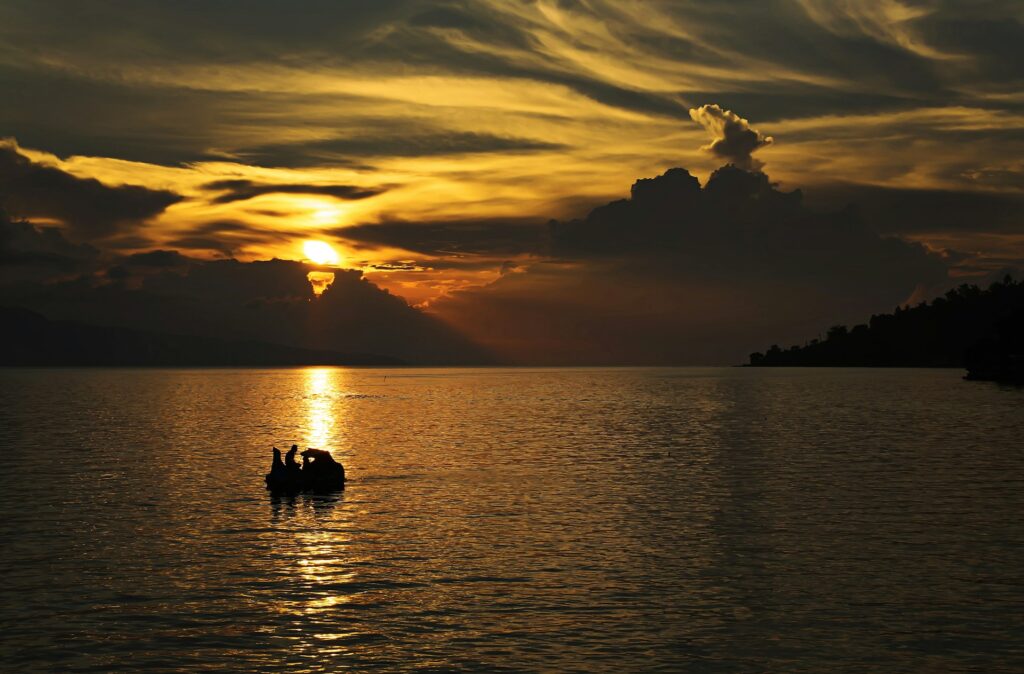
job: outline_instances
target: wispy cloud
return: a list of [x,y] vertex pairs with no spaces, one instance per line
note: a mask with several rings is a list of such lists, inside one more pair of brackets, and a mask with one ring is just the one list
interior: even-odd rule
[[[123,193],[179,195],[136,211],[130,233],[101,218],[70,220],[39,206],[33,216],[66,222],[67,234],[126,251],[176,245],[203,256],[297,257],[304,237],[326,237],[376,280],[419,300],[480,279],[482,259],[496,277],[503,261],[488,253],[508,232],[484,230],[474,252],[453,223],[572,217],[617,196],[634,176],[657,175],[670,166],[686,166],[703,180],[725,160],[756,167],[750,154],[773,138],[770,173],[784,184],[808,190],[837,184],[959,192],[1019,192],[1019,157],[1024,155],[1024,74],[1024,13],[1019,2],[996,0],[972,6],[952,0],[718,3],[512,0],[337,2],[310,0],[285,13],[275,2],[209,3],[190,13],[173,3],[138,1],[128,13],[118,3],[57,1],[0,5],[0,133],[18,138],[23,156],[40,165]],[[416,269],[397,263],[416,251]],[[206,229],[230,221],[245,229]]]

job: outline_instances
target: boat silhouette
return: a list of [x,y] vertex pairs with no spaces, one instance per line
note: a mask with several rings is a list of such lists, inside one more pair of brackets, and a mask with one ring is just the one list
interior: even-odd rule
[[309,491],[321,493],[344,489],[346,480],[344,466],[333,458],[329,451],[320,449],[308,448],[301,453],[302,459],[301,467],[296,461],[297,445],[292,446],[283,462],[279,448],[273,447],[273,460],[271,470],[265,477],[266,488],[275,493],[292,493]]

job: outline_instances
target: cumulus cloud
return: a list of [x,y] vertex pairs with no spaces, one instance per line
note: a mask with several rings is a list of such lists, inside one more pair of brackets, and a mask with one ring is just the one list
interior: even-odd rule
[[741,362],[747,353],[773,341],[801,340],[838,321],[861,321],[874,312],[890,309],[925,288],[941,288],[948,280],[948,260],[912,242],[879,236],[862,222],[854,208],[820,213],[804,207],[801,191],[780,192],[764,174],[727,166],[713,173],[703,188],[685,169],[673,169],[655,179],[636,181],[630,197],[598,208],[583,219],[551,223],[550,241],[552,258],[479,288],[458,292],[432,304],[430,309],[476,340],[521,363],[604,363],[685,364]]
[[75,244],[67,240],[58,228],[52,227],[38,227],[26,221],[12,219],[0,205],[0,285],[20,281],[38,281],[50,278],[78,274],[90,268],[98,258],[99,250],[87,244]]
[[163,250],[122,258],[106,276],[84,276],[45,283],[0,283],[0,295],[5,305],[28,307],[50,318],[163,332],[233,339],[250,339],[299,347],[392,356],[411,363],[487,363],[494,359],[486,352],[433,317],[424,314],[363,278],[360,271],[335,270],[335,279],[320,297],[315,297],[307,275],[314,267],[298,262],[279,260],[241,262],[234,260],[205,261],[187,258],[173,251]]
[[177,250],[170,250],[158,249],[142,253],[138,253],[127,256],[122,263],[128,266],[134,267],[154,269],[181,268],[194,260],[182,255]]
[[729,110],[725,110],[716,104],[708,104],[689,110],[691,118],[705,128],[712,138],[711,142],[701,148],[741,168],[750,169],[760,169],[764,163],[753,158],[751,153],[773,143],[773,138],[751,128],[748,121]]
[[87,241],[106,237],[134,227],[165,210],[169,206],[181,200],[181,196],[172,192],[131,185],[109,186],[91,178],[79,178],[57,168],[34,162],[20,153],[14,143],[0,143],[0,201],[12,214],[26,218],[46,218],[60,220],[74,238]]

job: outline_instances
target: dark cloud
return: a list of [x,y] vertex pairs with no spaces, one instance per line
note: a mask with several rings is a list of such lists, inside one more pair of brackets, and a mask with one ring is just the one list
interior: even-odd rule
[[938,289],[948,282],[948,261],[914,243],[879,236],[850,209],[821,213],[804,207],[801,192],[780,192],[763,174],[726,166],[714,173],[703,188],[685,169],[674,169],[655,179],[636,181],[630,198],[595,209],[584,219],[551,224],[551,260],[503,276],[489,286],[455,293],[431,305],[431,310],[512,360],[525,363],[735,363],[766,340],[801,339],[839,320],[860,321],[873,312],[889,309],[924,289]]
[[916,20],[922,39],[944,51],[955,54],[971,54],[970,67],[979,73],[986,73],[989,78],[997,78],[1021,83],[1024,77],[1017,64],[1024,62],[1024,18],[1021,14],[1019,4],[988,1],[981,6],[950,1],[941,3],[941,11],[926,13]]
[[866,223],[878,231],[891,234],[951,233],[977,234],[986,232],[1021,233],[1024,229],[1024,194],[1016,192],[972,191],[894,188],[871,185],[849,184],[826,184],[816,186],[807,193],[809,203],[823,207],[840,207],[844,205],[855,205]]
[[83,240],[99,239],[131,228],[160,213],[170,205],[181,200],[181,196],[170,192],[129,185],[114,187],[105,185],[97,180],[78,178],[57,168],[33,162],[21,154],[11,145],[0,145],[0,200],[10,212],[22,217],[52,218],[63,222],[74,237]]
[[126,234],[117,236],[103,241],[104,248],[110,250],[127,250],[147,248],[155,245],[155,241],[147,237],[134,234]]
[[69,243],[58,228],[36,226],[26,221],[13,219],[0,205],[0,285],[20,281],[40,281],[52,278],[78,274],[91,269],[99,258],[99,251],[90,245]]
[[[156,85],[141,87],[115,82],[83,81],[64,74],[7,70],[0,63],[0,87],[10,93],[6,106],[0,107],[0,129],[28,147],[43,147],[61,157],[75,155],[111,157],[171,166],[228,159],[266,167],[302,168],[331,165],[368,168],[368,157],[423,157],[459,154],[556,150],[565,146],[557,142],[479,132],[461,132],[401,116],[392,111],[356,116],[341,113],[350,106],[367,106],[367,100],[360,96],[264,92],[203,91]],[[251,109],[277,108],[301,111],[306,106],[315,110],[327,105],[339,110],[337,118],[324,120],[322,131],[336,133],[339,137],[308,141],[267,142],[277,136],[272,120],[250,132],[239,132],[240,119],[252,114]],[[659,98],[658,106],[686,114],[685,108]],[[61,106],[54,108],[51,92],[61,90]],[[621,96],[642,96],[623,91]]]
[[137,253],[126,257],[122,262],[124,266],[163,269],[170,268],[178,268],[187,265],[192,259],[182,255],[177,250],[168,250],[158,249],[152,251],[141,253]]
[[[0,63],[0,87],[5,93],[5,105],[0,106],[0,133],[14,137],[25,147],[43,148],[61,157],[77,155],[107,157],[171,166],[180,166],[195,162],[225,159],[213,149],[220,148],[238,120],[238,111],[251,104],[254,95],[163,86],[137,86],[121,81],[106,82],[57,71],[5,67]],[[279,104],[272,95],[267,97],[267,105]],[[53,92],[61,92],[56,102]]]
[[160,251],[142,256],[131,256],[114,265],[105,278],[89,277],[45,284],[27,283],[0,286],[1,304],[31,308],[51,318],[78,320],[87,323],[220,338],[257,340],[299,347],[390,355],[414,363],[490,363],[493,357],[435,319],[420,312],[364,279],[358,271],[335,270],[335,280],[319,298],[314,297],[307,275],[314,267],[296,262],[277,260],[245,263],[233,260],[207,262],[183,257],[173,251]]
[[411,222],[395,220],[337,228],[331,231],[334,236],[364,245],[392,247],[430,255],[512,255],[541,253],[545,243],[545,231],[536,219],[488,219],[484,218],[433,222]]
[[226,219],[203,222],[194,226],[189,231],[200,234],[210,234],[243,233],[252,234],[259,231],[258,229],[248,223],[237,220],[230,220]]
[[368,198],[383,193],[386,188],[368,188],[349,185],[291,184],[260,183],[243,179],[211,181],[202,186],[204,190],[221,193],[211,199],[212,203],[222,204],[251,199],[261,195],[278,193],[320,195],[328,196],[342,200],[356,200]]
[[396,261],[398,262],[377,263],[368,265],[373,269],[377,271],[385,271],[389,272],[396,271],[417,271],[423,269],[414,261]]
[[[846,113],[865,99],[888,99],[888,106],[959,103],[967,99],[958,85],[964,76],[974,81],[1017,79],[1020,73],[1008,73],[1014,60],[961,59],[953,70],[945,60],[925,58],[893,40],[887,40],[853,12],[844,17],[846,6],[836,6],[837,26],[815,20],[799,3],[772,0],[759,3],[660,3],[656,10],[665,15],[665,25],[685,25],[694,38],[686,39],[651,22],[649,13],[634,15],[611,3],[562,3],[566,23],[602,22],[610,38],[629,46],[629,57],[674,61],[683,69],[688,63],[723,71],[724,77],[709,76],[703,84],[721,100],[762,95],[766,108],[742,107],[760,119]],[[532,30],[538,25],[516,20],[489,3],[482,2],[418,14],[404,24],[389,25],[389,40],[367,43],[360,48],[358,56],[384,62],[400,60],[431,65],[450,72],[515,77],[560,84],[603,103],[629,110],[668,116],[687,116],[681,99],[694,104],[706,98],[696,89],[650,94],[620,86],[586,69],[575,69],[556,59],[545,65],[529,58],[515,58],[536,54],[539,45]],[[931,3],[931,11],[901,24],[926,44],[932,43],[961,55],[995,52],[984,40],[985,22],[1003,24],[1002,35],[1010,35],[1020,27],[1019,13],[1011,0],[987,3],[984,11],[965,10],[954,2]],[[944,19],[952,34],[961,19],[968,28],[968,36],[954,50],[953,39],[937,35],[934,27]],[[443,39],[455,31],[471,43],[499,45],[506,56]],[[748,64],[761,63],[791,74],[766,77]],[[837,92],[838,83],[850,84],[857,93]],[[1000,53],[1007,54],[1014,42],[1010,38]]]
[[276,230],[266,229],[236,220],[216,220],[195,225],[168,240],[167,245],[192,250],[207,250],[217,252],[227,257],[232,257],[236,251],[247,246],[264,245],[283,242],[291,238],[288,233]]
[[[687,92],[686,98],[691,101],[716,100],[721,108],[729,110],[754,111],[760,124],[777,121],[842,113],[846,115],[861,114],[883,114],[910,110],[920,107],[921,99],[896,92],[879,93],[875,92],[864,92],[852,97],[846,92],[823,91],[813,86],[791,90],[767,89],[763,91],[731,91],[726,88],[719,91],[703,90]],[[806,132],[788,131],[786,140],[791,140],[796,136],[804,137]],[[682,118],[691,119],[687,108]]]
[[[926,118],[793,125],[788,140],[806,144],[804,172],[825,161],[819,141],[845,155],[878,151],[875,174],[847,177],[880,182],[914,173],[941,185],[959,181],[984,195],[832,186],[815,203],[859,202],[860,209],[817,214],[795,195],[777,191],[764,176],[721,171],[703,190],[683,171],[636,185],[631,197],[550,229],[550,261],[507,271],[494,286],[450,298],[449,315],[530,359],[673,362],[726,358],[747,334],[761,330],[751,346],[762,348],[765,334],[787,325],[801,339],[817,321],[862,320],[856,312],[888,309],[916,284],[942,283],[945,264],[972,265],[960,253],[938,258],[911,244],[872,233],[960,232],[993,242],[1011,263],[1020,226],[1018,198],[989,190],[1017,190],[1024,34],[1019,2],[933,0],[900,22],[887,21],[872,3],[718,2],[653,4],[641,13],[620,2],[555,3],[549,10],[567,13],[555,20],[526,5],[408,0],[367,3],[312,0],[289,12],[269,0],[248,2],[243,13],[231,2],[170,3],[142,0],[131,4],[58,1],[6,3],[1,6],[0,129],[46,150],[171,164],[226,158],[271,166],[370,165],[377,158],[566,150],[567,160],[609,162],[618,148],[594,142],[562,146],[582,124],[645,135],[647,118],[678,119],[707,100],[702,120],[714,130],[710,151],[748,169],[758,164],[750,156],[768,140],[727,109],[740,110],[764,129],[770,120],[920,109]],[[236,300],[247,306],[299,307],[297,270],[274,267],[292,294],[215,300],[183,292],[193,272],[214,287],[245,285],[229,278],[259,279],[262,268],[186,264],[160,285],[165,268],[120,264],[122,279],[146,275],[132,291],[89,285],[96,253],[64,239],[102,239],[104,248],[130,249],[153,244],[129,226],[162,211],[177,196],[80,180],[49,167],[32,165],[17,213],[67,221],[65,230],[8,222],[4,254],[22,271],[59,279],[59,306],[111,307],[111,318],[162,311],[189,326],[189,306],[210,326],[221,326]],[[272,91],[257,78],[290,70],[333,78],[439,77],[447,85],[501,77],[512,92],[541,83],[571,102],[577,94],[631,114],[594,108],[584,120],[552,103],[535,110],[451,107],[388,96]],[[436,265],[464,269],[543,249],[544,239],[534,225],[389,222],[340,230],[335,234],[363,247],[392,246],[447,258]],[[280,236],[241,224],[214,223],[169,236],[175,248],[232,253],[241,246]],[[213,198],[231,202],[274,191],[308,192],[308,186],[230,185]],[[658,87],[630,81],[629,70],[647,67],[667,77]],[[970,109],[991,115],[985,119],[931,119],[930,111]],[[365,287],[342,275],[328,305]],[[617,69],[559,54],[591,52],[623,65]],[[513,169],[490,177],[504,185],[535,178]],[[390,302],[366,291],[371,315]],[[9,157],[0,168],[22,175],[25,167]],[[243,312],[239,324],[258,332],[256,320]],[[329,319],[296,309],[298,321]],[[601,25],[599,47],[585,28]],[[947,159],[958,148],[972,163]],[[894,159],[886,155],[893,147],[909,149]],[[296,136],[326,140],[282,142]]]
[[964,170],[961,174],[966,180],[983,187],[1012,189],[1019,193],[1024,193],[1024,164],[1015,167],[999,168],[972,168]]
[[691,118],[705,128],[712,137],[712,142],[701,148],[741,168],[752,169],[760,168],[764,163],[752,158],[753,152],[772,143],[774,138],[762,134],[749,126],[749,122],[728,110],[724,110],[716,104],[700,106],[689,111]]
[[222,237],[207,235],[183,235],[170,239],[167,243],[172,246],[192,250],[204,250],[213,251],[221,254],[226,257],[233,257],[237,245],[229,241]]
[[[366,3],[303,2],[301,11],[284,12],[271,3],[247,3],[244,21],[230,3],[211,2],[188,10],[156,2],[134,3],[129,17],[118,3],[101,4],[84,11],[79,3],[61,0],[47,3],[9,3],[0,10],[0,37],[9,57],[0,68],[0,88],[6,95],[0,114],[0,127],[29,144],[61,153],[120,157],[172,165],[227,156],[266,165],[299,167],[330,163],[361,165],[365,157],[542,149],[560,144],[557,136],[529,140],[440,128],[409,132],[426,117],[384,109],[355,119],[352,111],[373,99],[365,96],[271,92],[259,87],[243,91],[168,84],[145,73],[204,66],[218,73],[249,67],[296,67],[318,72],[406,72],[516,80],[557,85],[615,108],[664,117],[685,117],[688,107],[710,99],[762,121],[854,112],[954,106],[1022,109],[1012,95],[1022,89],[1021,59],[1024,36],[1018,1],[988,0],[982,6],[939,0],[899,22],[881,22],[869,3],[802,3],[770,0],[758,3],[658,3],[664,22],[603,2],[560,5],[566,16],[565,26],[548,25],[528,7],[511,12],[498,3],[436,3],[412,0]],[[688,83],[648,92],[544,51],[538,28],[575,45],[573,26],[599,23],[607,28],[607,56],[632,62],[675,63],[681,73],[694,64],[710,74],[695,73]],[[295,110],[294,104],[315,110],[317,132],[345,134],[343,139],[290,144],[277,142],[276,128],[293,125],[292,114],[268,115],[267,110]],[[942,137],[950,129],[924,129],[919,135]],[[687,26],[688,39],[663,26]],[[978,95],[991,93],[1010,96],[992,101]],[[118,39],[108,39],[112,25],[117,27]]]
[[465,133],[426,129],[416,132],[397,130],[396,127],[406,126],[399,120],[377,120],[361,136],[293,143],[277,143],[244,148],[238,154],[245,161],[259,166],[298,168],[326,165],[357,165],[363,157],[419,157],[504,152],[526,152],[563,149],[564,145],[530,139],[498,136],[484,133]]
[[116,283],[129,284],[137,288],[142,282],[143,277],[171,270],[183,270],[191,264],[199,261],[180,254],[178,251],[159,249],[143,253],[137,253],[116,259],[105,271],[105,278]]
[[784,192],[777,189],[764,173],[747,171],[730,165],[715,171],[702,189],[696,179],[683,169],[672,169],[656,179],[636,181],[630,198],[595,209],[585,219],[552,224],[552,253],[566,260],[640,258],[652,267],[681,265],[708,278],[767,278],[834,287],[841,285],[846,293],[856,293],[859,288],[867,296],[895,286],[910,291],[919,281],[933,282],[944,275],[943,263],[916,244],[880,236],[851,208],[821,214],[804,207],[802,191]]
[[298,11],[282,11],[280,5],[272,0],[251,0],[241,14],[235,2],[215,0],[168,5],[157,0],[142,0],[131,4],[132,12],[126,12],[123,3],[109,2],[87,9],[72,0],[57,0],[45,6],[38,6],[33,3],[10,3],[0,16],[5,19],[4,37],[14,45],[22,47],[42,42],[76,51],[80,50],[104,57],[121,57],[126,54],[124,44],[108,39],[109,26],[117,26],[120,34],[128,38],[147,37],[145,50],[133,51],[136,64],[163,62],[168,59],[184,63],[214,62],[228,64],[254,60],[282,53],[303,53],[332,46],[339,51],[358,51],[368,33],[419,13],[420,0],[378,0],[372,3],[325,0],[303,0]]

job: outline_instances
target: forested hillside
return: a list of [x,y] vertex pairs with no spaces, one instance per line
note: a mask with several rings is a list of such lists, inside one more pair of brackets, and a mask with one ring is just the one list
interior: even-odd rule
[[802,345],[783,349],[775,344],[765,353],[750,354],[750,366],[857,366],[968,367],[985,360],[991,361],[1024,353],[1024,285],[1008,276],[986,289],[965,284],[930,302],[911,307],[897,307],[893,313],[873,315],[867,323],[853,326],[837,325],[831,328],[824,339],[814,339]]

